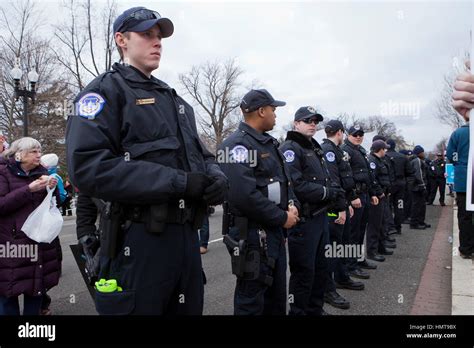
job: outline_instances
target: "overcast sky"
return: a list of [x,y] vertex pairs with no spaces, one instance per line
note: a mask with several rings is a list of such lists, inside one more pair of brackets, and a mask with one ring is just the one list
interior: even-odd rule
[[[235,57],[245,73],[244,78],[247,84],[256,79],[277,98],[286,101],[288,105],[277,110],[277,130],[291,121],[295,110],[302,105],[318,106],[329,120],[341,112],[354,113],[362,117],[384,114],[394,121],[407,141],[422,145],[429,151],[444,136],[449,136],[453,129],[439,123],[434,116],[434,104],[442,87],[443,75],[452,70],[453,58],[460,55],[470,47],[471,2],[467,1],[392,2],[340,1],[271,1],[223,2],[179,1],[119,1],[119,13],[130,7],[141,5],[157,11],[174,22],[175,32],[171,38],[163,40],[163,54],[160,68],[155,72],[156,76],[179,90],[177,79],[179,73],[188,71],[192,66],[209,60]],[[412,116],[396,115],[396,106],[405,107]],[[50,5],[57,4],[51,0]]]

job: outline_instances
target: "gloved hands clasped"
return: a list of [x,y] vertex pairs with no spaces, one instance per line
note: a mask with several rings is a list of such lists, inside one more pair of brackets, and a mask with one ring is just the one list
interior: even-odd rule
[[224,200],[227,189],[227,181],[225,177],[220,176],[213,178],[203,173],[197,172],[187,173],[187,181],[186,185],[185,196],[191,199],[196,199],[194,200],[203,199],[208,205],[214,205],[221,204]]

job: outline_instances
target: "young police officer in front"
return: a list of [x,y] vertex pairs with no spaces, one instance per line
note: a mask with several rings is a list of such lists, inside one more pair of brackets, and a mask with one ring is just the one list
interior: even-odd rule
[[[94,79],[77,97],[75,114],[69,117],[67,129],[68,167],[71,179],[81,192],[119,205],[120,224],[124,227],[118,231],[117,254],[109,253],[101,260],[101,278],[115,279],[123,291],[108,292],[96,291],[96,308],[100,314],[203,314],[203,280],[197,230],[208,205],[222,204],[228,181],[210,154],[201,143],[198,137],[193,109],[167,84],[151,75],[159,65],[162,52],[162,39],[172,35],[174,28],[171,21],[144,7],[136,7],[127,10],[116,19],[113,26],[115,40],[125,64],[114,64],[113,69]],[[81,239],[87,249],[88,238]]]

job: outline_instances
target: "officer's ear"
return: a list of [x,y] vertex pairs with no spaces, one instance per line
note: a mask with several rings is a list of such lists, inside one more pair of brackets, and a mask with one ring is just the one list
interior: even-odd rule
[[129,35],[126,35],[129,33],[124,33],[116,32],[114,36],[116,44],[122,49],[126,48],[127,44],[126,39],[129,39]]
[[265,116],[265,107],[261,107],[256,110],[258,116],[264,118]]

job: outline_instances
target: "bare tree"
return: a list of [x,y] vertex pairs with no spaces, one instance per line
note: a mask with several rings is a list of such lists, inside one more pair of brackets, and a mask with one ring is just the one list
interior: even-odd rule
[[456,77],[458,75],[465,70],[464,62],[469,59],[469,55],[466,51],[463,57],[455,57],[453,61],[453,67],[444,77],[443,86],[437,101],[436,104],[436,116],[442,123],[447,124],[454,129],[458,128],[464,124],[464,120],[461,115],[457,113],[451,105],[452,99],[452,94]]
[[341,121],[341,122],[346,130],[347,129],[353,125],[356,124],[358,124],[359,118],[355,113],[352,113],[350,116],[348,113],[344,112],[340,113],[336,116],[336,118],[337,120]]
[[241,94],[240,90],[241,86],[240,79],[243,72],[237,65],[233,58],[225,62],[207,62],[197,66],[193,66],[189,72],[184,74],[179,74],[179,80],[186,93],[192,97],[197,108],[197,112],[198,116],[197,120],[200,125],[203,140],[206,144],[211,145],[209,149],[216,149],[227,136],[236,129],[238,122],[238,110]]
[[83,89],[88,81],[106,71],[110,70],[113,60],[113,56],[116,50],[114,43],[114,35],[112,27],[112,23],[117,13],[117,6],[115,0],[108,0],[104,7],[100,10],[96,4],[92,5],[91,0],[64,0],[63,7],[67,13],[67,17],[62,24],[54,26],[55,31],[54,35],[58,44],[54,51],[57,59],[67,74],[72,77],[73,82],[70,87],[77,90]]
[[[14,83],[10,72],[14,64],[19,63],[22,71],[27,72],[35,69],[40,76],[36,86],[37,93],[35,105],[30,103],[28,110],[28,116],[30,120],[29,131],[32,137],[37,138],[43,145],[45,152],[56,152],[64,161],[64,138],[65,118],[62,112],[58,112],[58,105],[64,105],[70,94],[66,82],[57,73],[57,61],[51,51],[51,44],[49,40],[43,38],[36,34],[39,24],[45,20],[36,4],[28,0],[10,3],[0,7],[0,13],[2,17],[2,27],[9,35],[0,37],[0,128],[6,135],[10,142],[22,136],[23,114],[23,104],[15,100],[14,93]],[[26,72],[19,83],[24,86],[28,85]]]
[[440,153],[439,152],[444,154],[445,149],[446,151],[448,140],[450,139],[447,137],[443,137],[435,146],[433,152],[438,153]]
[[403,136],[399,132],[394,122],[382,116],[377,115],[363,118],[358,117],[356,114],[341,113],[335,118],[343,123],[345,129],[348,130],[351,126],[356,124],[360,126],[366,132],[376,132],[377,134],[394,140],[398,148],[404,148],[408,146]]

